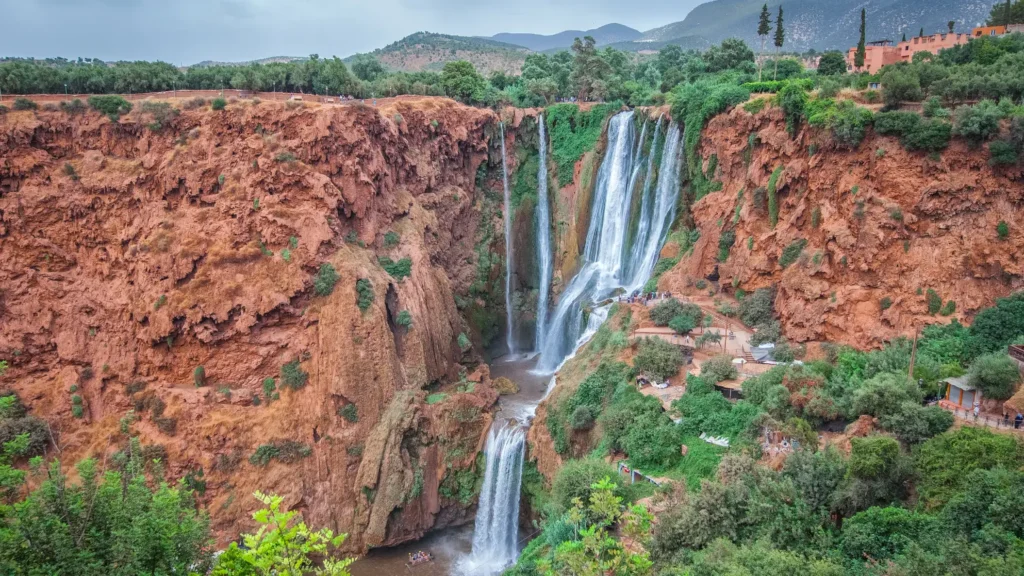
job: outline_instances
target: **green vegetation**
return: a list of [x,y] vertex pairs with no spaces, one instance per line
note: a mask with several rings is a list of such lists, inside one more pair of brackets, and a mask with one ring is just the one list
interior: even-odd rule
[[400,281],[411,275],[412,261],[409,257],[403,258],[396,262],[386,257],[379,257],[378,262],[383,269],[392,277]]
[[358,279],[356,283],[357,301],[357,306],[363,313],[371,306],[375,298],[373,287],[369,279]]
[[1002,240],[1008,239],[1009,233],[1009,226],[1006,221],[1001,220],[997,225],[996,229],[998,237]]
[[112,121],[117,122],[121,115],[126,114],[132,110],[132,104],[120,96],[114,95],[99,95],[89,97],[87,101],[90,107],[109,117]]
[[880,300],[880,307],[882,311],[888,310],[892,306],[893,302],[890,297],[886,296]]
[[413,322],[411,314],[408,310],[402,310],[397,316],[395,321],[398,325],[406,328],[410,328],[412,326]]
[[217,97],[219,98],[214,98],[211,102],[211,109],[215,111],[220,111],[224,110],[227,104],[226,100],[221,97]]
[[319,268],[317,274],[314,279],[314,291],[317,296],[327,296],[333,293],[334,287],[339,277],[333,265],[325,262]]
[[[283,151],[274,156],[274,161],[281,163],[294,163],[297,159],[296,155],[290,151]],[[258,209],[258,199],[254,203],[254,207]]]
[[935,290],[929,288],[926,292],[926,299],[928,312],[930,315],[934,315],[939,312],[942,306],[942,299]]
[[301,369],[300,363],[297,359],[282,365],[280,373],[281,377],[281,386],[297,390],[303,388],[307,382],[309,374]]
[[193,375],[194,379],[194,383],[196,387],[201,387],[206,385],[206,374],[204,366],[200,365],[194,369]]
[[735,242],[735,230],[729,229],[722,232],[719,238],[718,246],[719,250],[718,257],[719,262],[725,262],[728,258],[731,248]]
[[434,393],[427,396],[425,400],[426,404],[431,405],[437,404],[442,402],[448,398],[448,394],[444,393]]
[[799,237],[784,248],[779,258],[778,263],[784,269],[798,260],[807,244],[807,240]]
[[766,191],[768,202],[769,223],[773,229],[776,225],[778,221],[779,208],[778,210],[777,189],[778,181],[784,169],[784,166],[778,166],[772,173],[769,179]]
[[457,339],[457,343],[459,347],[462,352],[467,352],[472,346],[470,341],[465,333],[460,333]]
[[394,247],[398,245],[400,241],[400,236],[397,232],[389,231],[384,234],[383,240],[383,244],[384,248],[389,249]]
[[684,359],[678,347],[671,344],[660,338],[644,338],[638,342],[638,349],[634,361],[634,366],[641,372],[649,375],[659,381],[663,381],[677,374],[682,366]]
[[357,405],[353,403],[348,403],[338,409],[338,415],[351,423],[359,422]]
[[580,160],[585,152],[592,150],[600,137],[605,119],[620,108],[614,104],[603,104],[592,107],[587,111],[583,111],[575,104],[563,103],[548,107],[545,111],[545,116],[551,148],[551,156],[556,166],[559,186],[565,186],[572,182],[575,164]]
[[253,518],[259,526],[256,534],[242,534],[243,547],[233,541],[217,559],[216,565],[210,573],[211,576],[259,576],[265,574],[327,576],[349,576],[348,567],[354,559],[335,559],[328,554],[341,546],[346,538],[345,534],[335,536],[331,530],[326,528],[316,531],[309,529],[297,511],[282,511],[283,497],[263,494],[257,491],[254,496],[266,507],[254,513]]
[[37,110],[38,106],[33,100],[26,98],[16,98],[13,104],[13,109],[16,111]]
[[249,459],[250,464],[257,466],[265,466],[275,459],[285,463],[293,463],[301,459],[312,455],[312,449],[307,445],[300,442],[289,440],[281,440],[265,444],[259,446]]
[[968,372],[969,384],[982,391],[983,396],[1000,400],[1004,400],[1012,396],[1020,380],[1020,376],[1016,363],[1002,351],[978,356],[972,363]]

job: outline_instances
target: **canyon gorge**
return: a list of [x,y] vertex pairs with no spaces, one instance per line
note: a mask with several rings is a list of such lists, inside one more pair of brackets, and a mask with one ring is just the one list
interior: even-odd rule
[[[495,500],[483,449],[516,385],[490,374],[505,353],[538,352],[538,371],[551,374],[606,319],[610,299],[644,289],[696,296],[709,290],[729,297],[771,286],[783,334],[794,344],[838,343],[868,349],[950,317],[966,322],[997,299],[1024,288],[1024,190],[1020,166],[992,167],[982,150],[956,137],[941,155],[905,151],[896,138],[871,133],[853,150],[833,145],[821,129],[805,125],[792,135],[780,106],[734,107],[700,127],[672,117],[668,106],[627,108],[610,104],[557,104],[546,109],[476,108],[443,98],[410,96],[341,106],[237,100],[221,111],[186,108],[158,127],[141,107],[115,122],[95,112],[13,111],[0,115],[0,357],[10,363],[0,381],[51,427],[54,446],[67,465],[87,456],[110,460],[127,445],[126,420],[173,480],[202,478],[201,501],[221,546],[251,528],[252,492],[277,493],[310,524],[349,534],[344,549],[354,554],[418,539],[432,531],[473,522],[478,498]],[[500,439],[550,480],[561,464],[544,426],[533,424],[525,443]],[[956,306],[945,318],[928,313],[928,290]],[[572,385],[576,368],[569,363],[555,386]],[[502,514],[519,517],[519,500],[501,503]],[[1003,221],[1011,223],[1006,239],[996,233]]]

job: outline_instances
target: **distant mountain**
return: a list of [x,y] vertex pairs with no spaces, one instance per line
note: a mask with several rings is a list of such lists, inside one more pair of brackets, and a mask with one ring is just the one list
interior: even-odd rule
[[[845,50],[858,42],[860,10],[866,8],[866,35],[868,41],[883,39],[899,40],[904,32],[909,37],[917,35],[922,26],[927,34],[946,31],[949,19],[956,21],[956,31],[966,32],[986,20],[994,0],[785,0],[783,5],[786,36],[785,51],[795,51],[835,49]],[[753,47],[761,45],[756,34],[759,13],[766,0],[714,0],[695,7],[684,20],[645,32],[637,42],[664,42],[687,36],[700,36],[715,45],[728,37],[739,37]],[[773,25],[778,10],[779,0],[768,1]]]
[[296,61],[302,61],[308,59],[304,57],[275,56],[251,61],[237,62],[223,62],[207,60],[194,64],[195,67],[222,66],[238,66],[247,65],[253,63],[265,64],[274,63],[284,63]]
[[598,45],[605,45],[635,40],[641,37],[642,33],[637,30],[621,24],[613,23],[595,29],[583,31],[577,30],[569,30],[550,35],[544,35],[524,33],[501,33],[490,37],[491,40],[522,46],[537,52],[560,48],[569,48],[576,37],[592,36]]
[[[518,74],[530,50],[525,47],[485,38],[446,35],[427,32],[417,32],[385,47],[368,53],[389,69],[405,71],[440,71],[447,62],[461,60],[468,60],[483,74],[499,71],[514,74]],[[350,61],[359,55],[355,55],[345,59]]]

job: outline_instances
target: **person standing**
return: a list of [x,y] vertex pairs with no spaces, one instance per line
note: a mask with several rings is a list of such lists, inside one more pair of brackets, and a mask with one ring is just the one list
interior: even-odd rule
[[1024,421],[1024,415],[1018,412],[1015,417],[1014,420],[1014,427],[1015,429],[1019,429],[1021,425],[1022,421]]
[[976,400],[973,405],[973,411],[974,419],[977,420],[979,416],[980,410],[980,402]]

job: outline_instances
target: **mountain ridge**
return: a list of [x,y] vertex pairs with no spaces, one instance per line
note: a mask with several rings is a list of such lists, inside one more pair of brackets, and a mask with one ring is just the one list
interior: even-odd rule
[[631,41],[640,38],[643,33],[630,27],[616,23],[611,23],[600,27],[588,30],[567,30],[549,35],[526,33],[501,33],[485,38],[492,40],[521,46],[537,52],[559,48],[569,48],[576,37],[592,36],[598,45],[605,45]]

